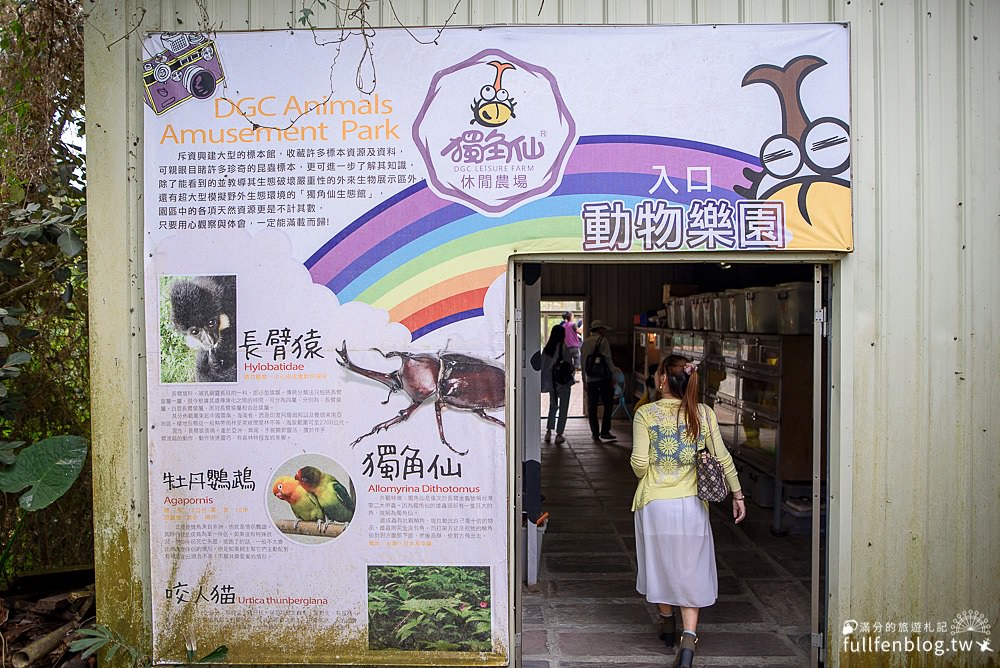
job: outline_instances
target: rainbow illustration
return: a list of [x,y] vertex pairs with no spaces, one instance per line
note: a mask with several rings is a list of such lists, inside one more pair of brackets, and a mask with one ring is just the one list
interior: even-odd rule
[[[583,231],[580,214],[583,203],[619,200],[628,208],[647,198],[665,199],[686,207],[695,196],[738,201],[733,185],[746,184],[743,168],[760,168],[757,156],[698,142],[663,137],[615,135],[580,137],[568,161],[559,187],[550,196],[528,203],[500,217],[489,217],[435,195],[424,182],[416,183],[365,213],[320,247],[305,263],[314,281],[330,288],[342,303],[358,301],[389,311],[390,319],[409,328],[413,341],[447,324],[483,315],[483,299],[491,283],[506,270],[508,258],[516,252],[582,252]],[[688,167],[710,167],[712,191],[687,192]],[[659,177],[658,165],[664,165],[679,195],[662,185],[653,194],[649,192]]]

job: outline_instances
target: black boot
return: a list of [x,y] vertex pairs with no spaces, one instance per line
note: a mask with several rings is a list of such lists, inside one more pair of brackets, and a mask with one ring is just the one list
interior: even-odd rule
[[687,632],[683,632],[680,637],[680,647],[675,664],[675,668],[691,668],[693,661],[697,640],[697,636]]
[[676,641],[675,618],[673,614],[666,616],[661,613],[660,616],[660,627],[659,638],[664,641],[667,648],[671,650],[674,646]]

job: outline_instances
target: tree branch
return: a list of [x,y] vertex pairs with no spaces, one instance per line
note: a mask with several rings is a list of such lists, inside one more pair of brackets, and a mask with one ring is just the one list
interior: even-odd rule
[[313,536],[328,537],[333,538],[338,536],[345,530],[348,525],[347,523],[343,524],[333,523],[326,525],[319,525],[315,522],[311,521],[281,520],[275,520],[276,527],[283,533],[289,535]]

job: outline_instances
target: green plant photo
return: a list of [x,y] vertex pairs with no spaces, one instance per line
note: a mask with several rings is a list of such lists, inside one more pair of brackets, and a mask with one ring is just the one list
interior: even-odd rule
[[463,651],[484,652],[492,650],[491,625],[490,573],[489,567],[469,566],[369,566],[368,574],[369,649],[387,649],[423,651]]

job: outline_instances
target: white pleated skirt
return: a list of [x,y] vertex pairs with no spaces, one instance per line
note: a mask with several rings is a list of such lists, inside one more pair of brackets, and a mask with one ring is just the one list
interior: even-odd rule
[[637,591],[645,596],[648,602],[699,608],[712,605],[718,597],[718,581],[714,544],[707,505],[695,496],[678,499],[654,500],[635,512],[635,534],[637,550]]

